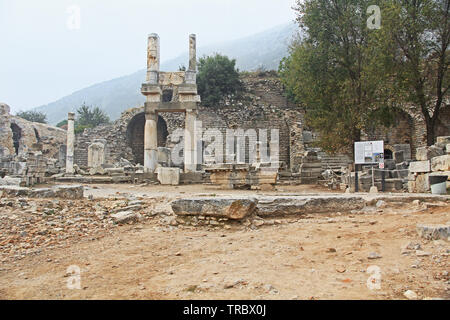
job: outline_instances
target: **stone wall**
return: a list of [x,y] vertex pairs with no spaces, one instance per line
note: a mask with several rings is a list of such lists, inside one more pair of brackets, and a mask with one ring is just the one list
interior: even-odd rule
[[52,158],[58,158],[60,146],[66,144],[66,131],[62,129],[45,124],[28,121],[16,116],[10,115],[10,108],[5,104],[0,104],[0,145],[4,156],[9,155],[15,155],[24,156],[31,152],[41,152],[45,157]]
[[[302,131],[303,113],[287,101],[283,94],[282,85],[275,74],[267,74],[263,76],[256,74],[248,74],[242,77],[246,90],[242,97],[238,100],[227,100],[223,104],[213,108],[199,107],[197,120],[201,121],[204,134],[204,139],[209,140],[212,133],[209,129],[218,129],[222,134],[225,142],[226,133],[227,129],[254,129],[259,137],[259,129],[267,129],[270,142],[270,129],[279,129],[279,138],[280,160],[288,166],[297,162],[296,157],[300,159],[304,152]],[[89,145],[101,139],[105,140],[105,162],[112,165],[124,158],[135,163],[141,162],[143,156],[140,151],[143,147],[143,117],[144,107],[128,109],[112,124],[91,129],[87,129],[82,133],[76,135],[75,150],[75,163],[82,167],[87,167],[87,152]],[[171,135],[175,130],[184,128],[185,115],[181,113],[166,113],[159,113],[158,126],[158,147],[168,146]],[[246,141],[246,159],[248,162],[250,146],[254,141]],[[210,142],[204,142],[206,148]],[[225,154],[225,149],[221,152]]]
[[7,104],[0,103],[0,157],[9,155],[14,153],[13,138],[11,129],[10,118],[10,108]]

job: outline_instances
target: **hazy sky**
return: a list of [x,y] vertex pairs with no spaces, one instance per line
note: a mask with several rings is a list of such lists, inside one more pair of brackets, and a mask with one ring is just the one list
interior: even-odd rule
[[[296,0],[79,0],[0,0],[0,101],[9,104],[14,112],[48,103],[92,84],[132,73],[146,67],[147,34],[157,32],[161,39],[161,61],[168,60],[187,50],[189,33],[197,33],[197,45],[202,46],[239,38],[256,33],[293,20],[295,16],[292,7]],[[79,8],[79,26],[77,22],[77,8]]]

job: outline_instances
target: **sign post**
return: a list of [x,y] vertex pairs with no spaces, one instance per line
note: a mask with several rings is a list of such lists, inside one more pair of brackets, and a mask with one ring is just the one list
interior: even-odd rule
[[[362,141],[360,142],[355,142],[354,148],[355,162],[355,168],[359,164],[360,165],[372,165],[372,187],[376,186],[375,185],[374,171],[377,164],[380,169],[384,169],[384,141]],[[355,169],[355,182],[357,186],[357,173]],[[355,192],[357,189],[355,187]]]

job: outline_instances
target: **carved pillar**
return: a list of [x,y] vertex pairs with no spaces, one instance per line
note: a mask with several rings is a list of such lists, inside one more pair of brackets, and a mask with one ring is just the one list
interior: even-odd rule
[[158,84],[158,74],[160,67],[160,39],[158,35],[153,33],[148,36],[147,64],[147,83],[152,84]]
[[185,172],[192,172],[196,171],[197,167],[197,156],[196,151],[197,147],[196,138],[196,119],[197,115],[196,110],[188,109],[186,110],[185,127],[185,133],[184,140],[185,144],[184,151],[184,162]]
[[156,168],[157,160],[157,112],[146,112],[145,119],[146,117],[144,136],[144,171],[153,173]]
[[69,174],[74,174],[74,142],[75,138],[74,127],[75,114],[70,112],[68,115],[67,139],[66,163],[66,173]]
[[196,71],[196,36],[195,34],[191,34],[189,37],[189,70],[192,71]]

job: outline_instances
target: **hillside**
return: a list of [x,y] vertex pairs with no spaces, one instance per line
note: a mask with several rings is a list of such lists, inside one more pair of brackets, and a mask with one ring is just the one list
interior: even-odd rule
[[[46,113],[49,123],[55,124],[67,117],[67,113],[76,110],[84,101],[89,105],[98,106],[107,112],[111,119],[117,119],[124,110],[144,104],[144,97],[140,92],[140,87],[145,78],[145,70],[140,70],[132,74],[93,85],[75,92],[56,101],[33,109]],[[198,48],[198,57],[215,53],[220,53],[236,59],[238,68],[242,71],[250,71],[262,68],[269,70],[278,69],[279,61],[287,54],[288,46],[297,29],[294,23],[288,23],[251,36],[228,42]],[[161,70],[168,71],[177,71],[179,66],[187,64],[188,56],[187,52],[178,57],[162,63]]]

